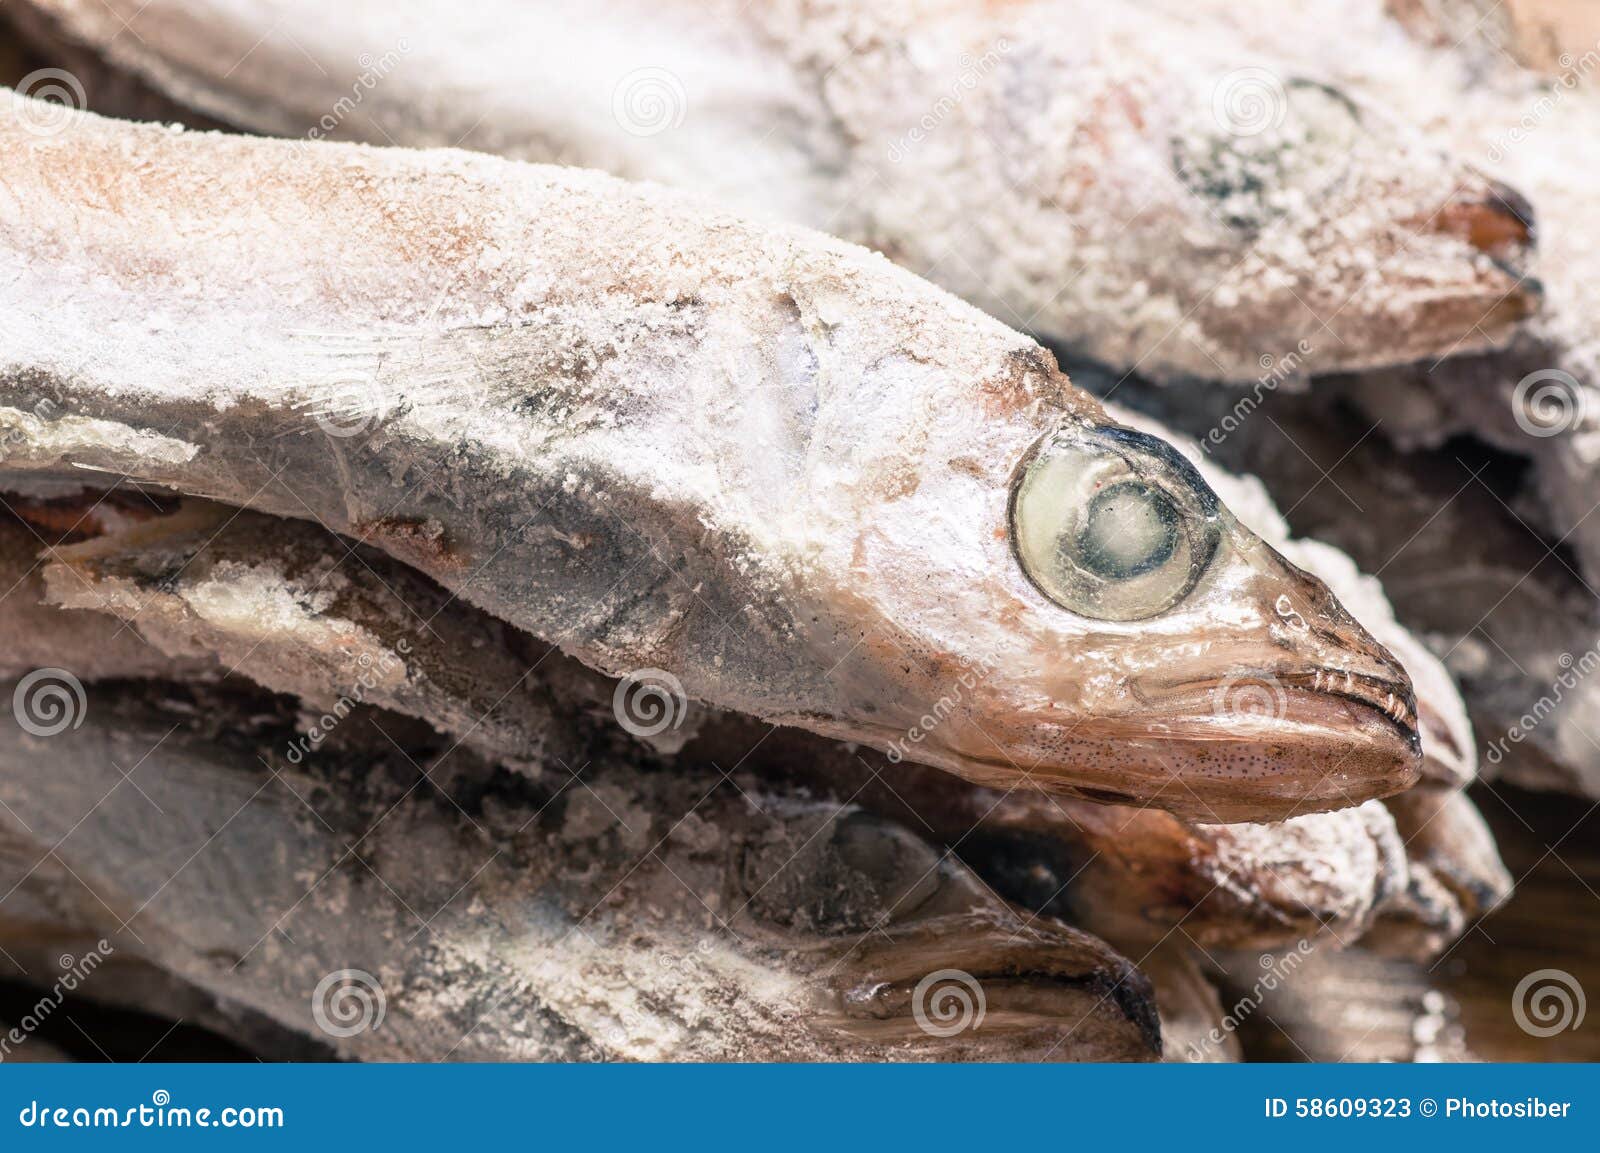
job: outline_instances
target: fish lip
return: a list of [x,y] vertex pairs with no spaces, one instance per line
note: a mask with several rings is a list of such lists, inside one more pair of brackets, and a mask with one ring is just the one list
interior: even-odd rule
[[[1352,703],[1373,714],[1404,739],[1414,757],[1421,757],[1421,738],[1419,713],[1414,690],[1409,680],[1327,667],[1317,667],[1298,671],[1249,670],[1235,675],[1187,683],[1184,689],[1206,692],[1215,713],[1218,703],[1217,694],[1226,692],[1233,686],[1261,683],[1282,697],[1284,690],[1292,690],[1316,697],[1337,699]],[[1287,715],[1287,703],[1280,701],[1277,712],[1280,719]]]
[[1414,689],[1408,681],[1391,679],[1377,675],[1324,668],[1304,672],[1277,674],[1276,679],[1282,685],[1349,701],[1371,710],[1402,735],[1416,756],[1421,756],[1421,735],[1418,709]]
[[1533,205],[1518,190],[1498,181],[1486,179],[1481,186],[1468,190],[1462,189],[1448,199],[1422,227],[1427,230],[1457,237],[1477,252],[1518,265],[1528,263],[1537,248],[1539,232]]
[[1500,181],[1492,180],[1483,202],[1489,210],[1511,218],[1521,225],[1523,233],[1519,244],[1528,249],[1536,247],[1539,239],[1539,231],[1535,212],[1531,201],[1518,190]]
[[1545,287],[1532,271],[1539,244],[1539,228],[1534,207],[1522,193],[1509,185],[1481,175],[1475,187],[1459,189],[1426,220],[1410,223],[1415,230],[1455,237],[1493,269],[1492,283],[1480,283],[1468,294],[1474,303],[1462,302],[1467,308],[1488,308],[1487,313],[1477,318],[1487,334],[1497,334],[1538,313],[1544,305]]
[[[848,1031],[855,1023],[904,1018],[906,996],[931,975],[943,975],[978,989],[990,984],[985,1007],[1003,1018],[1008,1007],[1006,983],[1024,981],[1036,992],[1070,997],[1080,995],[1095,1001],[1091,1013],[1103,1006],[1121,1018],[1139,1047],[1155,1058],[1162,1053],[1160,1021],[1151,980],[1132,962],[1100,938],[1045,916],[1019,927],[1010,916],[943,915],[886,929],[884,942],[854,941],[837,963],[832,982],[845,1013],[831,1025]],[[1070,1023],[1069,1032],[1087,1019],[1076,1007],[1057,1016],[1050,1006],[1017,1006],[1036,1015],[1035,1028]]]

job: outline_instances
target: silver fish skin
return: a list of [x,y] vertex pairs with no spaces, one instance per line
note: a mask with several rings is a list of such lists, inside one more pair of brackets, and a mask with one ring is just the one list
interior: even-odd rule
[[[404,559],[465,599],[612,676],[665,669],[689,696],[777,722],[867,743],[995,785],[1031,776],[1055,791],[1157,804],[1212,820],[1262,819],[1358,803],[1405,788],[1417,775],[1416,707],[1403,670],[1316,582],[1242,528],[1193,470],[1159,440],[1113,425],[1036,344],[882,259],[812,232],[754,225],[658,189],[461,153],[296,145],[112,123],[82,114],[63,133],[39,138],[14,121],[0,126],[7,167],[0,203],[0,424],[7,470],[124,476],[275,514],[316,520]],[[1041,537],[1054,551],[1025,573],[1011,519],[1038,506],[1021,481],[1059,463],[1121,480],[1100,536]],[[1066,548],[1073,581],[1095,564],[1094,606],[1037,583],[1037,566]],[[1039,523],[1086,525],[1092,490],[1046,487]],[[1236,681],[1270,676],[1285,705],[1264,717],[1225,707]],[[1153,542],[1134,568],[1117,568],[1126,540]]]
[[1016,326],[1045,334],[1105,363],[1162,377],[1255,379],[1259,360],[1314,340],[1322,370],[1401,362],[1500,345],[1538,303],[1538,287],[1520,275],[1533,239],[1502,189],[1421,137],[1380,104],[1355,101],[1314,67],[1287,71],[1227,20],[1196,21],[1138,6],[1059,0],[987,6],[936,0],[667,3],[494,0],[463,6],[420,0],[315,5],[307,0],[30,0],[47,24],[196,109],[236,125],[285,137],[477,148],[519,159],[581,165],[702,190],[745,212],[793,220],[876,247]]

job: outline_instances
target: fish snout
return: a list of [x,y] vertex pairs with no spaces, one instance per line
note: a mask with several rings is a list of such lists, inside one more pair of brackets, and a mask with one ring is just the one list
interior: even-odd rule
[[1455,192],[1446,203],[1425,219],[1410,222],[1419,234],[1452,238],[1465,244],[1480,267],[1471,289],[1441,297],[1428,305],[1423,322],[1459,326],[1463,332],[1462,320],[1474,320],[1481,330],[1499,341],[1518,323],[1538,313],[1544,301],[1543,284],[1531,273],[1538,243],[1534,209],[1525,196],[1507,184],[1486,178],[1480,178]]
[[1499,181],[1487,180],[1483,186],[1452,201],[1438,216],[1437,230],[1459,236],[1473,247],[1497,260],[1512,264],[1520,276],[1536,242],[1535,216],[1531,203],[1517,190]]
[[1405,760],[1421,762],[1421,739],[1417,699],[1412,681],[1399,659],[1352,616],[1321,581],[1283,560],[1280,579],[1290,588],[1274,600],[1279,643],[1288,650],[1289,659],[1276,678],[1282,686],[1307,696],[1314,712],[1321,711],[1318,702],[1337,701],[1347,712],[1353,705],[1356,718],[1364,722],[1376,718],[1394,732]]
[[1416,698],[1413,688],[1407,679],[1355,671],[1345,668],[1341,670],[1319,669],[1309,673],[1290,673],[1278,677],[1281,684],[1344,699],[1375,710],[1396,727],[1409,745],[1420,755],[1421,745]]

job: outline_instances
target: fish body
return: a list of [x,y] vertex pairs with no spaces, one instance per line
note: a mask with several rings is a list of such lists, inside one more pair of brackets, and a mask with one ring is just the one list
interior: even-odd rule
[[462,9],[426,0],[315,5],[304,0],[176,2],[166,0],[33,0],[50,25],[203,112],[244,128],[300,139],[466,147],[526,160],[585,166],[701,190],[748,214],[792,220],[872,246],[1016,326],[1038,332],[1116,368],[1161,376],[1255,380],[1262,356],[1283,357],[1309,338],[1321,372],[1499,346],[1538,303],[1538,287],[1520,275],[1533,238],[1513,195],[1423,140],[1378,105],[1359,103],[1311,68],[1284,73],[1226,21],[1198,22],[1140,6],[1056,0],[990,6],[914,0],[864,5],[828,0],[750,4],[494,0]]
[[[572,739],[580,717],[604,711],[615,699],[616,686],[548,650],[525,672],[535,643],[373,549],[342,565],[348,545],[314,524],[185,499],[177,510],[81,542],[51,545],[37,576],[11,593],[23,661],[53,642],[49,660],[95,680],[247,679],[297,699],[311,731],[284,754],[300,765],[354,707],[366,706],[418,718],[460,746],[538,779],[562,778],[601,746]],[[718,713],[640,737],[659,750],[672,737],[672,763],[684,772],[737,762],[758,779],[862,808],[950,845],[996,890],[1030,912],[1058,915],[1138,957],[1181,924],[1190,939],[1207,948],[1284,948],[1319,932],[1347,943],[1360,935],[1406,877],[1394,825],[1378,802],[1267,825],[1202,825],[1150,807],[1106,805],[1052,796],[1030,785],[1003,791],[964,787],[937,769],[885,760],[860,746],[772,731],[736,714]],[[41,542],[19,531],[0,536],[0,555],[37,553]],[[433,769],[448,780],[453,768],[446,756]],[[50,507],[59,522],[71,507],[60,500]],[[22,676],[45,661],[37,657],[10,675]]]
[[[1154,1060],[1161,1046],[1150,981],[1105,943],[1058,923],[1022,920],[956,862],[904,829],[843,808],[773,796],[710,769],[666,775],[600,757],[579,783],[550,777],[538,789],[495,788],[491,764],[477,761],[478,790],[449,792],[384,736],[399,720],[389,713],[355,717],[301,765],[284,760],[288,717],[269,699],[152,683],[90,690],[73,727],[45,738],[8,724],[0,733],[0,794],[18,818],[0,831],[0,938],[107,944],[97,952],[141,961],[357,1060]],[[941,999],[965,995],[972,1005],[961,1028]],[[965,981],[939,992],[952,969]],[[946,1032],[922,1028],[934,1013]]]
[[[81,119],[67,133],[39,138],[15,122],[0,129],[10,164],[0,210],[7,275],[0,295],[0,406],[5,468],[19,477],[117,475],[279,515],[313,519],[422,569],[460,597],[613,676],[664,669],[688,696],[937,765],[983,783],[1038,782],[1095,799],[1149,801],[1214,820],[1255,819],[1352,804],[1405,787],[1417,773],[1416,707],[1403,670],[1316,582],[1241,527],[1187,462],[1157,439],[1116,425],[1033,342],[870,253],[804,230],[753,224],[658,189],[461,153],[295,145]],[[1262,681],[1278,708],[1234,708],[1231,691],[1258,696]]]

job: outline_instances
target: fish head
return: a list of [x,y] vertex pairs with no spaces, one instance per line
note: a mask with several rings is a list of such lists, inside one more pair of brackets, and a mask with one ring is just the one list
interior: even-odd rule
[[1420,771],[1420,743],[1414,690],[1400,662],[1355,621],[1320,580],[1295,566],[1236,519],[1189,461],[1161,439],[1110,421],[1074,415],[1028,441],[989,433],[997,458],[988,472],[967,457],[931,469],[917,489],[878,509],[857,547],[855,570],[878,620],[862,631],[850,664],[871,666],[869,733],[890,757],[937,765],[983,785],[1032,788],[1107,802],[1156,805],[1202,821],[1269,820],[1361,803],[1409,787]]
[[1327,82],[1263,68],[1231,67],[1206,78],[1172,114],[1170,168],[1186,193],[1170,262],[1173,294],[1195,305],[1172,336],[1196,344],[1193,372],[1210,377],[1220,363],[1230,376],[1252,380],[1291,356],[1320,372],[1433,358],[1460,350],[1499,347],[1541,304],[1542,288],[1529,272],[1535,245],[1534,215],[1527,199],[1384,113]]

